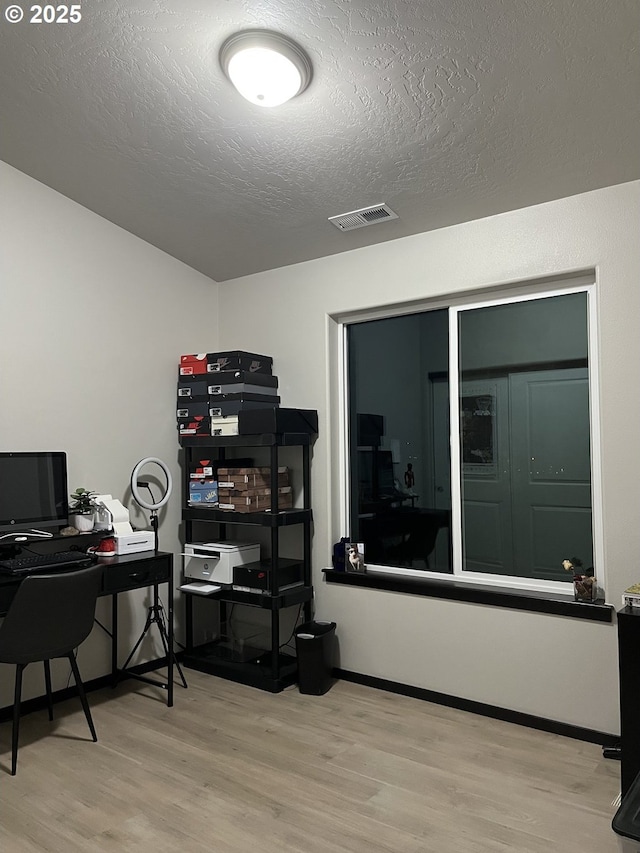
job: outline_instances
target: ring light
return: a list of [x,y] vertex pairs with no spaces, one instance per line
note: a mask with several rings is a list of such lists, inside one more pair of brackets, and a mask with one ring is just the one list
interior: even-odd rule
[[[172,491],[172,479],[171,474],[167,466],[161,459],[154,457],[147,457],[138,462],[133,471],[131,477],[131,488],[133,496],[137,503],[145,509],[155,511],[165,505],[169,499]],[[156,463],[162,470],[166,479],[166,484],[164,494],[158,502],[151,502],[143,498],[139,491],[138,482],[138,477],[141,470],[144,466],[151,463]]]
[[[155,548],[156,553],[158,553],[158,516],[157,511],[166,504],[170,497],[172,490],[172,479],[171,474],[167,466],[161,459],[154,457],[146,457],[136,464],[132,472],[131,479],[131,488],[132,494],[136,502],[142,507],[150,511],[150,519],[152,528],[154,532]],[[166,481],[164,493],[160,499],[154,502],[153,495],[148,483],[144,484],[148,489],[151,496],[151,501],[147,500],[140,495],[138,480],[139,473],[144,466],[152,463],[158,465],[164,473]]]

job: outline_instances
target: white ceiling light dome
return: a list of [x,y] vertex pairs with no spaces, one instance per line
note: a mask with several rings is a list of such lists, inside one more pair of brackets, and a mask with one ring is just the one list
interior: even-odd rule
[[249,30],[231,35],[223,44],[220,50],[219,59],[222,69],[241,95],[252,103],[264,107],[274,107],[286,102],[306,89],[312,77],[312,66],[309,58],[302,48],[290,38],[279,33],[267,30]]

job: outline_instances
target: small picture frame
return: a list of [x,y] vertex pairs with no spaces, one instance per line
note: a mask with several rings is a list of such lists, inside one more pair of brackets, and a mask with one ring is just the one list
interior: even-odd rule
[[345,568],[346,572],[359,573],[366,573],[365,556],[364,543],[358,543],[350,542],[345,544]]

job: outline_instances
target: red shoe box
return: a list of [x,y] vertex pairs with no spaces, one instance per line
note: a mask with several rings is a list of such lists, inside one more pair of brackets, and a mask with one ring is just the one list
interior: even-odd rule
[[[192,462],[189,467],[189,478],[195,480],[218,479],[218,469],[228,465],[230,460],[210,458],[203,458]],[[253,466],[253,458],[243,457],[232,460],[236,464],[242,466]]]
[[211,421],[210,417],[199,416],[195,416],[190,418],[179,418],[177,422],[180,436],[211,436]]
[[193,375],[206,374],[208,362],[206,353],[202,354],[191,354],[183,355],[180,357],[179,376],[189,376]]

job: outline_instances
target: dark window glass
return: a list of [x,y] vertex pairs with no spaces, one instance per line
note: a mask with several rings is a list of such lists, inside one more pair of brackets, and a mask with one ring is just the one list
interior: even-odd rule
[[448,310],[438,310],[356,324],[348,326],[349,412],[350,440],[350,492],[351,540],[364,543],[366,563],[451,572],[451,502],[449,445]]
[[463,568],[467,571],[565,581],[572,580],[562,567],[562,561],[577,555],[586,570],[593,565],[591,496],[589,392],[586,293],[578,293],[464,311],[459,316],[459,401],[462,501]]

